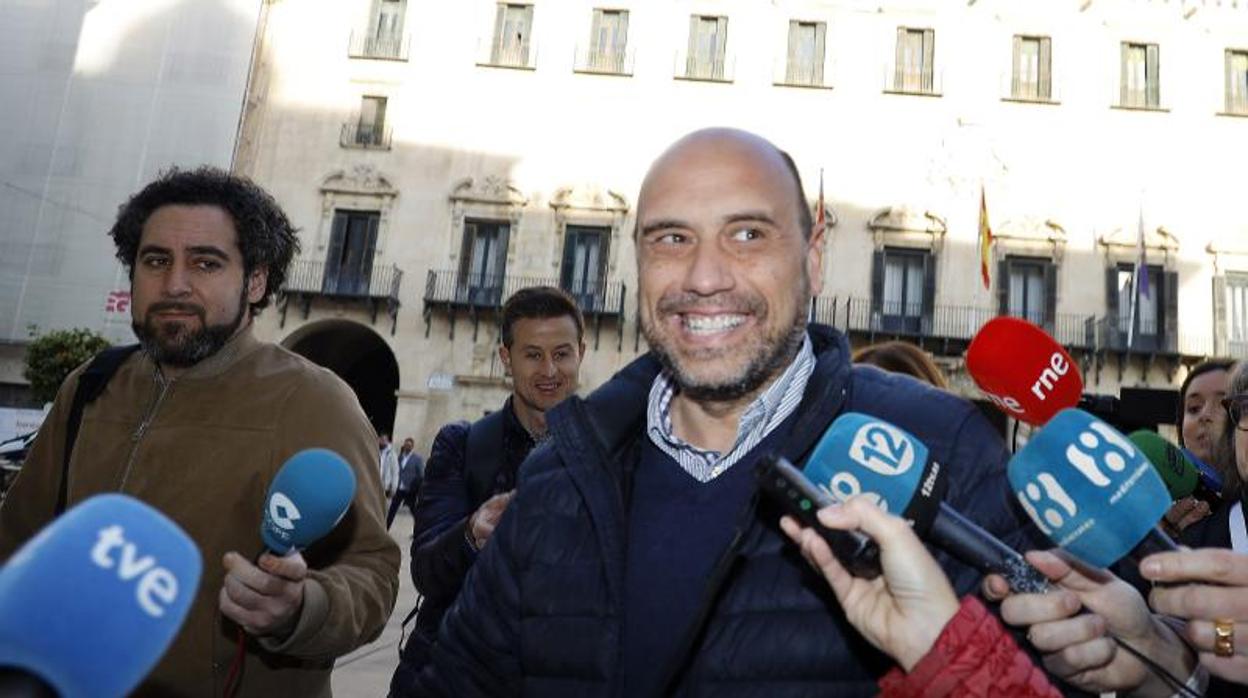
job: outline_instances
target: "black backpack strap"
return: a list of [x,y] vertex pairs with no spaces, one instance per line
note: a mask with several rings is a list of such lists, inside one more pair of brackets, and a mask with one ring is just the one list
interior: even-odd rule
[[465,455],[465,476],[472,505],[474,508],[491,496],[495,479],[503,466],[504,454],[503,440],[504,436],[504,407],[469,425]]
[[85,407],[99,396],[111,378],[129,356],[139,348],[138,344],[108,348],[96,354],[78,380],[66,426],[66,434],[60,484],[54,515],[58,516],[66,509],[69,467],[72,453]]

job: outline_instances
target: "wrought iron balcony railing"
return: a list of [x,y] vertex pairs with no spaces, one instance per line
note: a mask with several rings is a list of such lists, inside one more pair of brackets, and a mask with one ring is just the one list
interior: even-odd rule
[[[848,332],[866,333],[968,343],[986,322],[1002,314],[995,309],[972,306],[935,306],[926,310],[919,304],[873,304],[869,298],[844,297],[817,297],[812,300],[812,320]],[[1170,319],[1159,328],[1155,322],[1137,320],[1136,329],[1129,337],[1127,321],[1122,318],[1060,313],[1048,318],[1044,313],[1008,313],[1004,315],[1021,317],[1041,327],[1059,343],[1071,349],[1086,351],[1105,351],[1177,357],[1201,357],[1215,355],[1213,338],[1179,333],[1176,319]],[[1248,342],[1228,341],[1219,351],[1233,358],[1248,358]]]
[[406,35],[395,35],[363,33],[359,34],[352,32],[349,40],[348,53],[348,58],[354,58],[399,61],[407,61],[409,56],[409,45],[410,37]]
[[478,66],[519,69],[526,70],[535,70],[538,50],[536,43],[529,41],[501,41],[496,37],[479,39],[476,51],[476,62]]
[[362,121],[356,116],[343,124],[340,137],[340,145],[343,147],[390,150],[392,135],[390,128],[383,125]]
[[720,82],[730,82],[734,81],[735,56],[722,54],[711,56],[678,52],[676,56],[674,74],[676,79],[685,80]]
[[625,286],[622,282],[591,282],[580,284],[562,284],[556,278],[509,275],[487,275],[445,270],[429,270],[424,298],[427,313],[434,304],[480,310],[499,309],[508,297],[519,289],[534,286],[560,286],[571,295],[586,316],[607,317],[622,317],[624,308]]
[[392,335],[397,321],[397,313],[401,303],[399,294],[403,273],[396,265],[374,265],[367,274],[338,269],[329,269],[323,260],[297,260],[291,263],[282,291],[281,318],[284,325],[288,301],[293,298],[302,301],[305,320],[309,314],[312,301],[319,297],[330,299],[365,302],[371,307],[374,323],[379,309],[383,304],[392,320]]
[[633,73],[634,56],[633,52],[622,47],[611,45],[591,45],[587,47],[577,47],[575,58],[575,68],[576,72],[627,76]]
[[[934,306],[926,314],[921,304],[881,303],[876,307],[868,298],[841,297],[819,297],[812,300],[812,316],[814,321],[835,327],[843,331],[866,332],[940,339],[969,341],[984,324],[1000,314],[995,309],[972,306]],[[1051,319],[1039,314],[1017,314],[1042,327],[1060,343],[1067,346],[1083,348],[1093,346],[1095,339],[1094,317],[1059,313]]]

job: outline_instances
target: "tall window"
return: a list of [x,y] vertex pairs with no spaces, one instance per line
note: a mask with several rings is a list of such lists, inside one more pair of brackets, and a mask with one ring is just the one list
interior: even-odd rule
[[597,311],[602,309],[604,302],[606,259],[610,229],[604,227],[566,226],[560,284],[562,288],[571,294],[583,310]]
[[1007,262],[1008,269],[1007,282],[1007,315],[1025,319],[1035,324],[1043,326],[1048,320],[1049,293],[1046,272],[1051,263],[1047,260],[1024,258],[1010,258]]
[[627,10],[594,9],[591,32],[590,49],[587,55],[585,68],[591,71],[609,73],[624,73],[629,14]]
[[723,80],[725,75],[725,66],[728,17],[692,15],[690,19],[690,30],[685,77],[696,79]]
[[352,32],[348,56],[353,57],[394,60],[406,60],[406,48],[403,34],[406,0],[372,0],[372,7],[368,26],[364,32]]
[[928,94],[935,93],[934,72],[934,30],[930,29],[898,27],[897,34],[896,59],[894,69],[893,90],[898,92]]
[[786,77],[786,83],[796,85],[809,85],[820,86],[824,84],[824,73],[826,24],[822,22],[795,21],[790,21]]
[[[1147,293],[1134,285],[1134,264],[1121,263],[1110,269],[1110,316],[1116,318],[1111,335],[1106,339],[1114,348],[1130,348],[1141,350],[1156,350],[1166,347],[1167,324],[1163,309],[1169,305],[1166,293],[1173,290],[1167,288],[1173,273],[1166,273],[1161,266],[1148,265]],[[1135,319],[1132,323],[1132,304],[1133,296],[1135,301]],[[1128,347],[1127,338],[1133,334],[1132,342]],[[1176,309],[1169,309],[1170,314]]]
[[1160,108],[1159,75],[1159,45],[1125,42],[1121,46],[1121,77],[1120,88],[1121,106],[1133,107]]
[[501,66],[526,67],[530,65],[530,52],[533,17],[533,5],[522,4],[498,3],[497,7],[495,28],[491,51],[491,64]]
[[387,135],[386,120],[387,98],[382,96],[362,96],[359,114],[355,120],[345,125],[342,141],[342,145],[371,148],[376,147],[389,147],[389,141]]
[[1229,49],[1225,51],[1226,73],[1225,80],[1226,112],[1240,114],[1248,114],[1248,50],[1233,50]]
[[390,43],[397,44],[401,36],[403,27],[405,4],[406,0],[378,0],[374,37],[380,43]]
[[917,333],[923,329],[923,320],[931,314],[934,275],[933,270],[934,259],[929,251],[897,248],[885,248],[882,252],[877,252],[873,274],[873,305],[879,320],[880,330]]
[[370,295],[371,278],[380,217],[379,211],[335,210],[322,285],[323,292],[330,295],[361,296]]
[[1011,97],[1024,100],[1047,101],[1051,100],[1051,41],[1050,37],[1015,35],[1013,39],[1013,69],[1011,83]]
[[1248,274],[1240,274],[1228,273],[1226,280],[1226,304],[1228,337],[1229,345],[1228,349],[1231,356],[1248,359]]
[[469,219],[465,223],[460,262],[460,274],[457,293],[460,301],[476,305],[496,306],[500,303],[503,289],[510,225],[505,222]]

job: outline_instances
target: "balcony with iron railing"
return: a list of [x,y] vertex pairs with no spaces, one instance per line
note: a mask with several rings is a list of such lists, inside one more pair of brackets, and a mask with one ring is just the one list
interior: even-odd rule
[[588,46],[577,46],[574,58],[574,72],[606,75],[627,76],[632,76],[635,57],[632,50],[621,46],[592,44]]
[[623,321],[626,286],[621,282],[590,282],[579,284],[563,284],[558,278],[517,275],[491,275],[445,270],[429,270],[423,300],[427,335],[431,314],[436,309],[442,309],[450,314],[452,321],[451,333],[453,337],[455,314],[465,310],[474,320],[474,337],[476,330],[476,320],[483,314],[498,311],[510,295],[523,288],[537,286],[560,286],[571,295],[584,315],[600,331],[603,320]]
[[[829,325],[846,332],[852,332],[948,341],[953,344],[969,342],[983,325],[1001,313],[990,307],[935,305],[926,314],[921,304],[911,304],[882,302],[876,307],[869,298],[841,297],[817,297],[812,300],[812,320]],[[1070,348],[1091,348],[1095,338],[1094,317],[1059,313],[1048,319],[1043,314],[1013,313],[1042,327],[1060,343]]]
[[734,79],[735,57],[721,53],[713,56],[677,52],[674,67],[674,77],[678,80],[731,83]]
[[946,356],[960,356],[983,325],[999,315],[1021,317],[1041,327],[1060,344],[1084,357],[1085,369],[1100,371],[1109,355],[1116,355],[1120,381],[1128,359],[1142,360],[1146,368],[1158,360],[1168,367],[1172,377],[1179,364],[1190,364],[1219,353],[1234,358],[1248,358],[1248,342],[1227,341],[1215,351],[1213,336],[1179,333],[1177,318],[1169,319],[1159,327],[1156,322],[1138,319],[1132,333],[1127,318],[1060,313],[1049,316],[1044,313],[1002,313],[988,307],[936,305],[927,309],[920,304],[888,303],[874,304],[869,298],[849,297],[817,297],[812,300],[811,321],[832,326],[848,334],[866,335],[872,343],[880,338],[904,338]]
[[391,149],[392,135],[391,129],[383,124],[361,121],[357,115],[342,124],[340,137],[340,146],[348,148],[356,148],[386,150]]
[[378,310],[384,307],[392,321],[392,334],[394,333],[400,301],[399,295],[403,272],[395,265],[374,265],[367,274],[328,269],[325,261],[304,259],[292,262],[281,292],[283,299],[280,306],[281,323],[284,327],[288,303],[293,299],[302,303],[304,319],[308,317],[312,302],[318,298],[344,302],[362,303],[371,309],[372,321],[376,321]]
[[410,36],[406,35],[395,35],[352,32],[349,39],[348,52],[348,57],[354,59],[365,59],[399,61],[408,61]]
[[938,97],[943,96],[943,70],[937,70],[931,67],[921,66],[909,66],[897,71],[895,64],[886,64],[883,69],[883,92],[887,94]]
[[505,68],[524,70],[536,70],[537,45],[530,41],[515,41],[501,42],[495,37],[479,40],[476,52],[477,57],[476,64],[482,67]]

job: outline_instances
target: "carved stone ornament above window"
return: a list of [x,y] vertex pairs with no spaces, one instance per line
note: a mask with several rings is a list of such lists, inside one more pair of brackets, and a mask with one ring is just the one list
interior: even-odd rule
[[624,196],[614,191],[593,186],[578,185],[557,189],[551,197],[550,206],[558,211],[569,209],[610,212],[623,214],[629,210],[629,202]]
[[[1137,227],[1123,227],[1098,236],[1097,243],[1105,249],[1107,259],[1111,261],[1134,261],[1138,247],[1139,233]],[[1179,239],[1162,225],[1151,229],[1145,228],[1144,243],[1146,252],[1153,251],[1161,252],[1167,265],[1170,261],[1170,253],[1179,251],[1180,246]]]
[[1024,216],[1004,220],[992,226],[994,242],[997,248],[1012,254],[1041,254],[1050,256],[1056,261],[1060,261],[1067,242],[1067,234],[1065,228],[1054,220],[1035,216]]
[[903,206],[884,208],[871,218],[867,225],[872,234],[877,249],[887,245],[896,245],[936,249],[942,244],[947,232],[947,223],[943,218],[929,211],[921,211]]
[[1213,257],[1213,261],[1215,274],[1224,273],[1228,270],[1237,270],[1244,269],[1244,265],[1248,263],[1248,232],[1240,232],[1229,241],[1225,239],[1209,242],[1204,250]]
[[360,164],[354,166],[350,171],[340,170],[333,172],[323,180],[320,189],[322,193],[366,195],[389,197],[394,197],[398,195],[398,191],[387,177],[376,170],[371,164]]
[[519,188],[513,185],[510,181],[496,175],[488,175],[480,178],[468,177],[461,180],[455,184],[449,198],[456,203],[479,203],[523,207],[528,201]]
[[381,215],[375,249],[376,254],[383,254],[388,244],[390,215],[399,192],[389,178],[368,164],[358,164],[347,170],[337,170],[324,177],[319,188],[321,196],[321,220],[318,226],[315,239],[315,249],[319,252],[324,251],[328,245],[334,213],[337,209],[376,210]]

